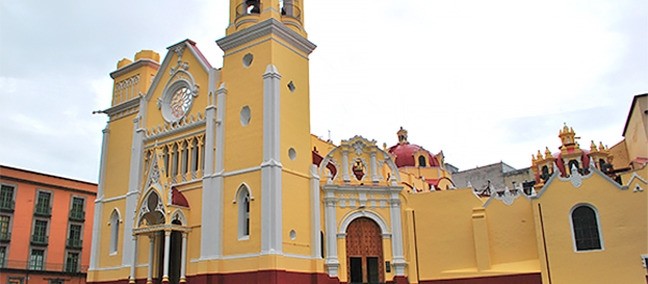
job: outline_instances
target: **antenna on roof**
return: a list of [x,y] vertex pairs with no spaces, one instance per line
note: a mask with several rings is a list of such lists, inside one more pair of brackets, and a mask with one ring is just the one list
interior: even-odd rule
[[330,130],[326,130],[328,131],[328,141],[331,141],[331,131]]

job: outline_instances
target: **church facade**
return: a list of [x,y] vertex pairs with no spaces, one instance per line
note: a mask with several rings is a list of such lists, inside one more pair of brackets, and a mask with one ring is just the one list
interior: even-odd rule
[[224,52],[222,69],[213,67],[190,39],[170,46],[164,58],[149,49],[138,52],[133,60],[122,59],[110,76],[115,80],[112,105],[104,111],[110,119],[103,133],[100,179],[96,203],[88,283],[537,283],[640,283],[647,280],[641,256],[647,254],[648,171],[645,166],[612,176],[607,166],[610,156],[605,147],[582,152],[571,129],[561,130],[561,154],[533,155],[533,169],[536,174],[536,186],[527,192],[522,188],[494,188],[487,194],[476,194],[472,188],[456,188],[441,153],[433,153],[408,141],[407,131],[401,128],[392,147],[378,146],[375,141],[356,135],[336,145],[311,135],[309,105],[309,56],[316,46],[308,40],[303,24],[303,2],[295,0],[230,0],[230,22],[225,37],[216,41]]

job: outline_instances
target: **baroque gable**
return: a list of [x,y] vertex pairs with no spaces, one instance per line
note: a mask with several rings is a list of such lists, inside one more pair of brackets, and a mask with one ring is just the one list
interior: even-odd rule
[[[396,185],[400,180],[399,172],[390,154],[376,146],[376,141],[366,139],[360,136],[356,136],[350,139],[342,141],[340,146],[336,147],[327,154],[320,165],[320,174],[328,184],[363,185],[380,185],[385,186]],[[325,167],[330,163],[334,164],[337,170],[334,177],[330,170]]]

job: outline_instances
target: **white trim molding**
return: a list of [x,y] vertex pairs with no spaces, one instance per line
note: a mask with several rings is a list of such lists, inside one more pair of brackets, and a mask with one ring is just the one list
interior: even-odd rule
[[275,65],[269,64],[263,76],[263,161],[261,165],[261,197],[261,254],[282,254],[282,182],[282,167],[280,157],[280,86],[281,76]]
[[351,222],[358,218],[364,217],[368,218],[372,220],[378,224],[384,237],[391,234],[389,227],[382,217],[379,214],[372,211],[364,210],[358,210],[350,213],[343,217],[342,221],[339,227],[338,234],[346,236],[346,231]]
[[268,19],[268,20],[261,22],[241,31],[235,33],[215,41],[221,49],[226,52],[234,48],[268,35],[275,35],[280,39],[288,43],[307,55],[311,53],[316,47],[316,45],[297,33],[286,27],[280,22],[274,19]]

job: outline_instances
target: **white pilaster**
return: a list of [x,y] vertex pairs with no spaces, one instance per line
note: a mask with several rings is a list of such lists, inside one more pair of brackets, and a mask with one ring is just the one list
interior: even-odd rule
[[400,202],[398,195],[398,191],[394,191],[396,192],[392,192],[390,202],[390,210],[392,237],[391,239],[392,243],[392,264],[394,268],[394,276],[405,276],[405,270],[406,262],[404,257],[402,225]]
[[106,162],[107,151],[110,131],[107,125],[103,130],[102,145],[100,159],[99,182],[98,184],[97,195],[94,206],[94,211],[92,231],[91,253],[89,266],[89,270],[94,270],[97,268],[99,256],[99,245],[101,234],[101,223],[103,207],[104,189],[105,184]]
[[[201,259],[210,259],[219,258],[222,253],[222,232],[223,180],[224,164],[223,160],[224,146],[224,122],[225,102],[227,91],[223,83],[216,92],[215,106],[214,103],[214,97],[210,96],[210,104],[206,109],[206,133],[205,148],[206,152],[205,157],[205,172],[203,180],[202,202]],[[210,72],[210,78],[214,76]]]
[[[143,148],[145,133],[145,129],[141,126],[142,120],[142,116],[137,116],[134,120],[134,131],[131,149],[131,156],[128,193],[126,195],[126,204],[123,230],[122,261],[122,265],[127,266],[131,265],[134,261],[133,257],[134,243],[132,239],[132,233],[134,222],[137,201],[139,196],[140,188],[142,177]],[[141,98],[140,103],[140,107],[143,102]]]
[[282,166],[280,160],[280,84],[281,76],[275,66],[270,64],[263,75],[263,161],[261,165],[262,183],[261,196],[262,200],[261,209],[261,254],[282,254],[282,176],[281,178]]
[[216,143],[215,172],[220,175],[224,170],[224,152],[225,136],[224,129],[225,111],[225,107],[227,91],[225,83],[222,83],[216,92],[217,93],[216,100],[216,116],[215,125]]
[[333,192],[326,192],[325,203],[325,217],[326,239],[326,255],[325,264],[328,273],[330,277],[338,277],[339,265],[337,250],[337,237],[336,214],[335,210],[336,208],[336,204],[335,197]]
[[314,258],[321,258],[321,251],[320,230],[321,226],[320,221],[320,190],[319,186],[320,182],[320,178],[318,174],[318,167],[315,165],[311,165],[311,184],[310,182],[311,190],[311,237],[312,241],[311,246],[311,256]]

